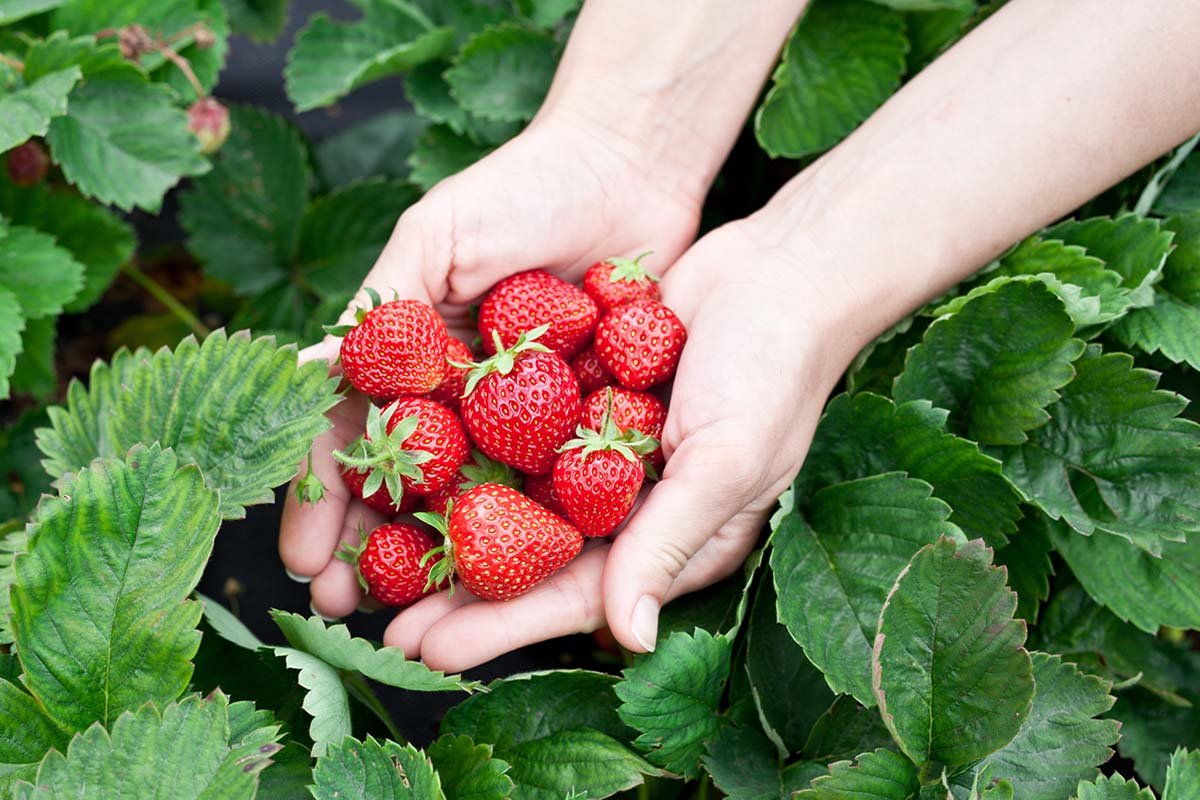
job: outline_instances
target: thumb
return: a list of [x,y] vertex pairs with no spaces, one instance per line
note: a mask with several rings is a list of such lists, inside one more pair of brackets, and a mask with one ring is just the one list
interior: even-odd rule
[[694,439],[684,441],[671,457],[662,481],[653,488],[645,501],[615,540],[605,566],[603,592],[607,621],[614,636],[625,647],[636,652],[652,651],[656,642],[659,612],[663,604],[672,597],[672,589],[692,557],[731,519],[741,511],[743,502],[728,473],[731,466],[712,458],[713,448],[705,448],[702,442]]

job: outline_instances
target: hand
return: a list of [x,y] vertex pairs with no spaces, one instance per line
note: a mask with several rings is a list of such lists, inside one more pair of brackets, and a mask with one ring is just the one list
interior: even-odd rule
[[825,400],[857,348],[841,326],[847,304],[831,294],[830,282],[812,278],[823,259],[815,253],[782,252],[767,245],[756,224],[748,221],[720,228],[697,243],[668,273],[662,286],[665,301],[689,327],[689,338],[674,384],[663,444],[668,460],[664,475],[613,542],[590,542],[578,559],[526,594],[504,603],[482,601],[463,591],[432,596],[401,612],[385,632],[384,644],[397,645],[434,668],[458,672],[528,643],[609,625],[619,642],[633,651],[646,651],[655,642],[659,607],[670,599],[713,583],[737,570],[753,547],[772,506],[800,468]]
[[[543,268],[575,281],[592,262],[613,255],[631,256],[652,249],[651,268],[672,263],[694,238],[704,189],[669,182],[669,171],[639,162],[636,148],[617,133],[562,116],[536,121],[521,135],[465,171],[441,183],[401,216],[391,240],[363,284],[388,297],[394,289],[400,296],[437,304],[453,333],[468,341],[476,335],[466,308],[502,277],[530,268]],[[354,393],[330,413],[333,427],[314,442],[313,469],[326,488],[325,500],[315,505],[300,505],[290,491],[284,510],[279,549],[284,563],[293,576],[310,579],[313,608],[326,616],[337,617],[352,613],[362,598],[352,566],[332,557],[341,541],[357,542],[360,523],[368,531],[386,519],[350,497],[331,454],[361,434],[367,409],[367,399]],[[301,360],[336,360],[339,340],[331,338],[301,353]],[[369,303],[361,290],[340,321],[351,322],[355,305]]]

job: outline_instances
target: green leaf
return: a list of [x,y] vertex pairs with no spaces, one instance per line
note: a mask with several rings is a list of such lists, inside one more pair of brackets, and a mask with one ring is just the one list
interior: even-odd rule
[[876,2],[897,10],[913,12],[932,12],[942,10],[959,10],[966,9],[974,11],[975,0],[873,0]]
[[539,27],[549,28],[556,25],[569,15],[575,12],[581,6],[581,0],[517,0],[517,6],[521,13]]
[[1168,182],[1154,204],[1154,211],[1161,214],[1187,213],[1193,211],[1200,211],[1200,157],[1193,150],[1193,154],[1185,159]]
[[885,748],[859,755],[856,762],[843,761],[832,764],[829,769],[829,774],[813,780],[811,789],[804,790],[795,795],[796,800],[844,800],[849,797],[858,800],[916,800],[920,787],[916,769],[912,763],[902,755]]
[[776,594],[773,581],[768,579],[760,582],[747,627],[745,665],[759,717],[764,729],[783,753],[799,752],[804,745],[813,726],[831,705],[835,698],[826,685],[824,676],[804,654],[786,627],[778,621]]
[[57,8],[64,0],[0,0],[0,24],[8,25],[24,18]]
[[1024,650],[1025,626],[1012,618],[1017,596],[1004,585],[1004,571],[991,565],[991,552],[978,540],[959,546],[948,538],[919,550],[894,586],[880,616],[872,661],[873,684],[883,719],[900,748],[921,768],[922,776],[936,780],[944,769],[966,766],[1010,743],[1030,713],[1034,687],[1030,655]]
[[206,274],[229,283],[237,292],[250,296],[289,278],[288,269],[294,257],[310,181],[305,144],[298,130],[283,118],[245,105],[231,108],[231,134],[214,159],[213,170],[192,182],[190,188],[180,196],[180,222],[188,234],[188,248],[203,262]]
[[439,58],[448,52],[454,41],[454,31],[447,27],[434,27],[423,14],[402,0],[363,0],[364,17],[356,23],[338,23],[319,13],[310,18],[308,25],[298,33],[284,72],[287,93],[299,112],[330,104],[357,88],[379,79],[409,70],[421,63]]
[[412,112],[390,112],[375,117],[339,133],[320,143],[316,149],[316,159],[326,184],[339,187],[376,176],[403,179],[408,177],[407,160],[417,139],[427,126],[426,121]]
[[1112,756],[1112,746],[1118,739],[1119,723],[1110,719],[1094,719],[1112,708],[1114,698],[1109,694],[1111,684],[1095,676],[1084,674],[1058,656],[1033,652],[1032,661],[1036,691],[1031,712],[1014,739],[1006,746],[986,759],[980,769],[990,767],[992,777],[1008,780],[1021,800],[1058,800],[1068,795],[1078,782],[1096,777],[1100,766]]
[[83,286],[84,269],[67,251],[57,245],[51,236],[29,227],[10,225],[5,233],[0,231],[0,286],[15,295],[25,319],[33,319],[58,314]]
[[553,35],[514,23],[506,23],[483,30],[467,41],[455,58],[453,65],[445,74],[451,95],[466,111],[489,119],[503,121],[518,121],[531,119],[535,115],[547,93],[558,62],[559,46]]
[[1166,786],[1163,796],[1163,800],[1185,800],[1200,796],[1200,751],[1196,750],[1188,751],[1180,748],[1173,753],[1167,773]]
[[12,183],[5,171],[0,171],[0,212],[14,224],[29,226],[54,237],[56,244],[68,251],[85,269],[83,288],[65,305],[64,310],[74,312],[85,310],[97,301],[112,281],[121,265],[130,259],[135,249],[135,235],[131,226],[108,210],[83,198],[77,192],[43,182],[30,187],[19,187]]
[[749,585],[761,559],[762,550],[753,552],[743,565],[743,570],[713,585],[673,600],[663,608],[659,618],[658,643],[664,642],[674,631],[689,633],[697,627],[715,634],[724,634],[730,638],[734,636],[742,620],[747,601]]
[[818,762],[828,762],[852,759],[856,754],[882,748],[894,750],[894,744],[877,711],[859,704],[848,695],[840,695],[824,714],[818,719],[800,753],[805,758]]
[[306,210],[300,224],[298,251],[300,260],[295,269],[302,280],[321,296],[337,295],[361,283],[389,239],[401,212],[419,198],[419,193],[410,185],[394,181],[375,179],[345,187],[314,201]]
[[853,396],[841,395],[829,402],[796,485],[798,494],[802,496],[829,484],[898,470],[933,485],[933,495],[951,506],[950,522],[955,524],[970,538],[982,538],[999,546],[1015,528],[1020,513],[1016,494],[1001,473],[1001,463],[979,451],[978,445],[944,432],[946,412],[932,408],[927,401],[898,404],[877,395],[865,392]]
[[943,8],[906,14],[906,34],[911,44],[907,59],[907,74],[914,75],[927,66],[960,38],[968,28],[976,9],[974,0],[966,0],[966,2],[942,3]]
[[459,172],[487,155],[492,148],[484,145],[480,145],[465,136],[457,134],[447,126],[435,125],[430,127],[417,140],[408,160],[411,180],[426,191],[442,180]]
[[641,784],[644,774],[657,774],[657,770],[630,750],[625,743],[634,735],[615,713],[618,702],[613,692],[614,677],[587,671],[557,671],[522,675],[492,683],[488,694],[477,694],[451,709],[442,720],[441,733],[470,735],[474,741],[494,744],[494,756],[511,764],[510,775],[517,787],[513,794],[514,800],[561,800],[570,790],[587,788],[589,798],[600,798]]
[[272,651],[284,660],[287,667],[297,672],[297,681],[307,692],[302,703],[302,708],[311,719],[308,733],[312,741],[312,756],[321,757],[331,745],[335,745],[352,734],[349,698],[341,676],[336,669],[319,658],[303,651],[292,648],[276,647]]
[[1049,554],[1052,550],[1046,518],[1042,514],[1032,513],[1022,519],[1017,533],[1011,537],[1009,543],[995,551],[995,561],[1006,568],[1008,575],[1008,584],[1018,595],[1017,616],[1031,623],[1037,622],[1041,602],[1048,599],[1050,592],[1049,577],[1055,573]]
[[1124,620],[1149,633],[1154,633],[1162,625],[1183,628],[1200,628],[1200,536],[1194,534],[1188,542],[1164,544],[1158,558],[1116,536],[1101,531],[1085,537],[1056,524],[1052,529],[1052,538],[1058,551],[1089,594]]
[[410,744],[401,745],[390,741],[380,742],[369,735],[363,742],[348,738],[331,748],[317,760],[313,775],[312,795],[319,800],[445,800],[438,778],[428,757]]
[[14,784],[19,780],[31,780],[35,777],[37,768],[46,752],[52,749],[65,750],[68,737],[45,712],[34,698],[7,680],[0,679],[0,716],[5,722],[0,738],[0,794],[11,798]]
[[781,769],[775,747],[765,736],[753,727],[725,725],[715,739],[708,742],[702,762],[717,787],[731,800],[779,800],[791,797],[791,792],[807,787],[812,778],[826,773],[825,766],[809,762],[799,762],[785,769]]
[[42,76],[21,88],[6,88],[2,79],[0,79],[0,152],[12,149],[32,137],[45,135],[52,119],[66,114],[69,94],[82,75],[78,67],[71,67]]
[[1174,363],[1186,363],[1194,369],[1200,369],[1200,211],[1167,219],[1163,224],[1166,229],[1175,233],[1175,248],[1164,263],[1162,280],[1155,286],[1153,305],[1133,311],[1114,327],[1114,334],[1127,346],[1136,347],[1147,353],[1160,353]]
[[675,632],[652,653],[637,656],[632,667],[624,670],[622,681],[616,685],[615,692],[622,702],[617,712],[622,720],[640,734],[634,743],[648,755],[650,761],[690,780],[699,775],[699,762],[706,741],[715,736],[720,726],[718,708],[725,684],[729,677],[731,644],[728,639],[697,629],[693,634]]
[[9,378],[15,368],[18,357],[22,350],[22,333],[27,325],[22,315],[19,301],[16,295],[0,285],[0,320],[4,320],[0,327],[0,400],[10,396]]
[[[335,385],[321,363],[297,364],[294,347],[277,348],[271,338],[252,339],[246,332],[229,335],[217,330],[200,344],[189,337],[173,351],[161,350],[148,359],[133,359],[127,364],[118,390],[106,381],[88,391],[92,406],[102,405],[107,394],[111,399],[110,412],[92,420],[81,390],[69,392],[70,412],[51,411],[52,432],[39,436],[39,445],[48,458],[44,465],[55,478],[97,456],[120,454],[138,442],[158,442],[175,450],[182,462],[200,465],[210,485],[220,490],[222,517],[241,518],[246,505],[273,501],[273,488],[291,479],[315,436],[329,426],[324,414],[336,402]],[[75,405],[84,407],[80,416],[75,413]],[[99,431],[90,429],[98,421]]]
[[415,110],[422,116],[434,123],[447,125],[455,134],[466,137],[480,145],[490,145],[502,143],[516,134],[522,128],[523,122],[512,120],[495,120],[470,113],[451,96],[450,87],[444,76],[449,67],[448,63],[439,61],[421,65],[406,76],[405,83],[406,94]]
[[786,44],[781,62],[773,74],[773,84],[755,117],[755,132],[760,145],[770,156],[797,158],[829,149],[874,112],[897,88],[904,71],[908,47],[902,14],[865,0],[817,0],[809,8]]
[[13,393],[26,395],[41,401],[45,401],[55,394],[58,386],[54,360],[57,319],[52,316],[28,320],[23,338],[23,347],[12,372],[11,383]]
[[1134,307],[1148,306],[1153,302],[1153,284],[1159,280],[1165,260],[1171,248],[1173,234],[1168,230],[1164,230],[1159,221],[1126,213],[1113,218],[1097,217],[1084,220],[1067,220],[1048,229],[1042,234],[1045,238],[1063,240],[1066,244],[1083,246],[1089,255],[1102,259],[1107,268],[1120,274],[1124,285],[1130,292],[1130,298]]
[[477,682],[464,681],[457,675],[447,676],[441,672],[431,670],[422,663],[405,659],[403,651],[396,647],[377,648],[368,640],[352,637],[344,624],[326,626],[321,618],[315,616],[306,618],[297,614],[273,610],[271,616],[294,648],[308,653],[342,671],[354,671],[383,684],[411,691],[463,691],[469,693],[480,687]]
[[871,686],[870,657],[879,617],[890,587],[918,550],[945,535],[963,536],[947,519],[951,508],[931,495],[930,485],[897,472],[831,485],[812,495],[807,522],[798,512],[786,517],[772,538],[771,565],[778,597],[778,615],[810,660],[820,669],[833,692],[851,694],[864,705],[875,705]]
[[1018,447],[996,448],[1006,475],[1036,505],[1054,519],[1062,519],[1084,535],[1100,530],[1122,536],[1153,554],[1161,553],[1165,542],[1178,541],[1191,531],[1200,531],[1200,425],[1177,417],[1187,402],[1177,395],[1156,389],[1157,375],[1134,367],[1132,358],[1124,354],[1104,354],[1093,344],[1075,364],[1076,378],[1061,391],[1061,399],[1049,408],[1051,422],[1031,432],[1028,442]]
[[223,0],[229,16],[229,23],[233,33],[244,35],[259,43],[273,42],[282,35],[287,21],[289,0]]
[[1146,691],[1135,689],[1121,694],[1110,715],[1121,722],[1121,738],[1117,747],[1122,756],[1132,761],[1138,774],[1142,779],[1160,790],[1164,789],[1172,751],[1179,747],[1200,748],[1200,694],[1190,693],[1186,697],[1190,705],[1182,706],[1170,703]]
[[1154,794],[1148,789],[1143,789],[1134,781],[1115,775],[1110,777],[1101,777],[1092,782],[1081,782],[1076,789],[1073,800],[1154,800]]
[[510,796],[514,788],[514,784],[507,774],[510,768],[508,764],[492,756],[492,746],[484,744],[476,745],[468,735],[444,735],[428,746],[428,754],[438,774],[446,800],[504,800]]
[[16,796],[22,800],[35,800],[65,797],[118,797],[135,787],[140,796],[174,800],[249,800],[255,796],[259,773],[271,763],[271,756],[279,747],[274,743],[252,748],[231,744],[229,710],[225,697],[219,694],[205,700],[192,696],[166,706],[161,712],[152,704],[143,705],[135,712],[127,711],[114,720],[110,733],[97,723],[75,737],[64,755],[55,749],[49,752],[39,767],[35,783],[20,783]]
[[1040,283],[1012,282],[968,302],[956,313],[940,318],[929,327],[921,343],[909,350],[904,371],[896,381],[893,395],[897,403],[923,399],[949,411],[950,430],[987,445],[1020,444],[1028,439],[1025,432],[1045,424],[1049,418],[1045,409],[1060,397],[1057,391],[1075,376],[1070,363],[1081,355],[1085,344],[1073,337],[1074,327],[1060,300]]
[[174,104],[174,92],[162,85],[149,83],[140,72],[124,69],[110,69],[89,77],[73,90],[70,97],[70,114],[53,120],[47,133],[54,161],[60,165],[66,178],[86,195],[128,211],[136,207],[157,214],[164,194],[184,176],[200,175],[209,169],[208,162],[199,154],[199,141],[187,128],[187,115]]
[[15,561],[16,580],[11,592],[14,637],[24,670],[24,683],[53,716],[75,731],[97,721],[107,726],[123,712],[153,701],[164,704],[178,697],[187,686],[198,641],[199,605],[186,600],[204,569],[219,523],[216,494],[205,486],[200,470],[186,466],[178,469],[175,453],[157,447],[132,449],[126,460],[104,459],[60,480],[60,496],[42,501],[33,520],[28,547]]

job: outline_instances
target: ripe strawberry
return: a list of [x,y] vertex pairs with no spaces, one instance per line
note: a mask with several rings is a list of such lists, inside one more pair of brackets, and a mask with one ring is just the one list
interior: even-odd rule
[[421,563],[424,556],[435,548],[435,543],[429,535],[415,526],[402,523],[389,523],[377,527],[366,537],[360,529],[360,542],[356,547],[345,543],[337,554],[340,559],[356,565],[359,584],[376,600],[390,606],[403,606],[411,604],[433,590],[433,585],[429,583],[429,573],[435,564]]
[[594,302],[580,289],[544,271],[534,270],[512,275],[496,284],[479,308],[478,325],[485,351],[491,356],[498,350],[497,341],[506,348],[514,345],[520,335],[536,327],[549,326],[540,343],[566,361],[581,349],[591,336],[599,318],[599,311]]
[[594,345],[599,361],[626,389],[643,390],[668,379],[674,374],[686,340],[686,329],[676,315],[663,304],[649,299],[628,303],[613,309],[599,324]]
[[546,331],[543,326],[521,335],[511,348],[502,350],[472,369],[462,407],[463,420],[467,430],[479,449],[488,456],[528,474],[544,474],[552,468],[558,447],[568,440],[578,423],[580,411],[580,395],[577,381],[567,364],[535,340]]
[[592,298],[602,311],[608,311],[619,305],[641,299],[659,301],[661,296],[657,284],[659,278],[647,272],[640,262],[651,253],[647,252],[634,259],[611,258],[595,263],[585,272],[582,289]]
[[29,140],[9,151],[6,158],[6,164],[9,177],[16,186],[25,187],[32,186],[41,182],[45,177],[49,168],[50,162],[46,149],[37,141]]
[[343,465],[366,473],[362,490],[364,497],[372,497],[383,486],[394,500],[401,501],[408,494],[426,495],[441,488],[453,478],[468,456],[469,446],[461,424],[452,411],[426,398],[405,397],[394,401],[382,410],[373,404],[368,413],[365,436],[359,439],[349,451],[335,451],[334,456]]
[[364,496],[363,491],[368,475],[368,469],[359,470],[353,467],[343,467],[342,477],[352,496],[362,500],[368,507],[385,514],[392,515],[409,512],[415,508],[419,501],[419,496],[411,492],[403,494],[399,502],[395,501],[385,485],[381,485],[370,495]]
[[473,362],[474,356],[467,344],[452,337],[448,339],[446,351],[447,371],[441,383],[426,396],[458,413],[461,403],[461,397],[465,389],[470,366],[456,366],[460,364],[469,364]]
[[[592,393],[584,401],[580,425],[599,432],[604,424],[605,414],[610,412],[614,423],[621,432],[635,431],[660,441],[667,416],[667,408],[656,396],[643,392],[637,392],[619,387],[612,387]],[[665,465],[665,459],[660,445],[645,456],[646,463],[659,474]]]
[[456,500],[469,489],[484,483],[500,484],[520,489],[521,478],[517,472],[510,467],[488,458],[478,450],[473,450],[469,462],[460,467],[455,477],[439,490],[425,496],[425,510],[445,516],[451,503]]
[[524,491],[525,495],[554,513],[566,517],[566,512],[554,487],[553,478],[553,471],[544,475],[527,475],[524,479]]
[[430,571],[430,582],[436,586],[456,572],[466,590],[485,600],[507,600],[522,594],[570,562],[581,551],[583,538],[571,524],[509,487],[497,484],[482,484],[468,490],[452,506],[449,519],[425,512],[418,516],[445,534],[445,545],[433,552],[443,557]]
[[578,437],[565,445],[553,469],[553,486],[569,519],[585,537],[603,537],[615,530],[628,515],[647,474],[640,454],[657,446],[657,441],[634,431],[622,434],[607,414],[600,432],[579,426]]
[[446,354],[449,336],[443,320],[431,306],[414,300],[395,300],[381,304],[378,293],[368,289],[373,305],[369,310],[359,309],[356,315],[358,325],[326,328],[328,333],[343,336],[340,348],[340,358],[344,375],[357,390],[371,397],[391,399],[407,394],[424,394],[438,387],[447,372]]
[[613,385],[617,380],[602,366],[597,357],[593,346],[589,345],[569,363],[580,385],[581,394],[588,395],[607,386]]

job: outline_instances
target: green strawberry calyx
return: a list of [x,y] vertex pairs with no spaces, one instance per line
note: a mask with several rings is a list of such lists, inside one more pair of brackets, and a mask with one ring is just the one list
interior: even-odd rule
[[313,469],[312,452],[308,455],[306,471],[304,475],[295,487],[295,493],[300,503],[316,504],[324,498],[325,492],[324,485]]
[[606,451],[614,451],[632,462],[643,461],[642,457],[651,453],[659,447],[659,442],[653,437],[631,428],[622,430],[618,427],[612,417],[613,392],[610,386],[607,396],[608,402],[604,417],[598,431],[579,424],[576,430],[576,438],[569,440],[557,450],[561,453],[576,449],[581,449],[581,458],[584,462],[591,453]]
[[657,276],[649,273],[642,264],[642,260],[653,253],[647,250],[633,259],[621,258],[610,258],[605,261],[613,267],[608,280],[613,283],[624,281],[641,283],[658,282],[662,280]]
[[357,581],[364,592],[369,592],[370,588],[362,573],[359,563],[361,556],[367,545],[368,534],[360,521],[358,527],[359,539],[357,544],[353,544],[347,541],[342,543],[335,553],[335,557],[347,563],[354,565]]
[[464,491],[484,483],[493,483],[505,485],[518,490],[521,488],[521,476],[518,471],[507,465],[489,458],[477,449],[472,451],[469,462],[458,469],[464,479],[458,483],[459,490]]
[[417,563],[423,569],[433,558],[442,557],[429,568],[429,574],[425,587],[426,591],[436,586],[447,585],[448,596],[453,596],[455,588],[452,580],[455,572],[452,541],[449,535],[449,518],[453,508],[453,500],[447,504],[445,515],[425,511],[415,513],[414,517],[430,526],[443,537],[443,543],[427,551]]
[[531,329],[521,334],[511,348],[503,348],[498,331],[492,331],[496,351],[494,355],[477,363],[469,365],[471,369],[467,377],[467,382],[462,397],[468,397],[482,379],[494,373],[505,375],[512,371],[518,355],[528,352],[551,352],[549,348],[536,340],[549,330],[548,324]]
[[[346,324],[321,326],[328,335],[343,337],[359,324],[364,321],[368,313],[384,303],[378,291],[370,287],[364,287],[364,291],[368,296],[370,303],[367,307],[357,306],[354,313],[355,325]],[[399,300],[399,294],[393,290],[393,299]]]
[[403,496],[402,476],[414,483],[421,483],[425,480],[420,465],[433,459],[435,454],[422,450],[404,448],[404,442],[415,432],[421,421],[419,415],[412,415],[402,419],[389,431],[390,424],[398,406],[394,403],[382,410],[372,404],[368,413],[365,436],[358,439],[347,449],[334,451],[333,456],[339,463],[368,474],[362,490],[364,497],[369,497],[385,484],[397,509]]

